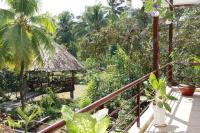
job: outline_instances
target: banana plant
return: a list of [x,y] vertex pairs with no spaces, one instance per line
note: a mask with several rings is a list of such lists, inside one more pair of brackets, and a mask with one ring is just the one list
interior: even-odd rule
[[40,108],[36,108],[32,111],[30,115],[29,115],[24,111],[20,108],[17,108],[16,110],[18,114],[18,115],[20,118],[22,122],[25,126],[25,133],[29,132],[28,131],[28,126],[33,119],[37,117],[37,116],[41,114],[41,109]]
[[37,117],[37,116],[41,114],[41,110],[40,108],[36,108],[32,111],[30,115],[26,112],[24,111],[19,107],[16,109],[16,113],[17,112],[20,119],[21,120],[16,121],[14,120],[10,117],[7,118],[7,122],[9,126],[14,128],[15,127],[19,128],[22,127],[23,124],[25,127],[25,133],[29,132],[28,131],[28,126],[33,119]]
[[13,120],[10,116],[8,116],[6,122],[8,123],[9,127],[14,128],[16,127],[19,128],[21,127],[20,122],[21,121],[17,121]]
[[88,113],[74,113],[69,107],[64,105],[61,110],[62,116],[63,119],[65,120],[67,129],[70,133],[105,133],[109,125],[110,120],[109,119],[109,118],[105,116],[108,114],[108,110],[106,109],[101,110],[96,113],[92,115]]
[[169,104],[166,102],[169,100],[177,100],[177,98],[173,96],[169,95],[166,94],[166,81],[165,77],[161,77],[160,79],[157,79],[154,73],[151,73],[149,77],[148,81],[145,81],[144,84],[146,88],[145,90],[145,94],[153,101],[153,104],[161,108],[163,108],[168,111],[171,112],[171,108]]

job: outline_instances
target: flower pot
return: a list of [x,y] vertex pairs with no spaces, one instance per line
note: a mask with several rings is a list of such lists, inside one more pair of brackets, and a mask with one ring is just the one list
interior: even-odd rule
[[165,109],[159,107],[155,105],[156,106],[153,106],[154,115],[153,113],[154,119],[154,126],[159,127],[167,126],[166,125],[165,121],[166,115]]
[[194,93],[196,88],[194,87],[196,86],[188,85],[181,84],[179,87],[179,90],[183,97],[184,96],[193,96]]

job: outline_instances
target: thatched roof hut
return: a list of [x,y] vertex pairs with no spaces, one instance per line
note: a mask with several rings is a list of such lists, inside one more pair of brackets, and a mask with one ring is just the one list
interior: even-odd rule
[[83,69],[83,66],[78,62],[76,58],[72,55],[65,49],[58,44],[55,43],[55,53],[51,55],[44,51],[42,56],[43,60],[43,64],[42,67],[39,66],[37,62],[38,61],[34,61],[34,66],[33,70],[36,71],[44,71],[48,72],[65,71],[78,71]]

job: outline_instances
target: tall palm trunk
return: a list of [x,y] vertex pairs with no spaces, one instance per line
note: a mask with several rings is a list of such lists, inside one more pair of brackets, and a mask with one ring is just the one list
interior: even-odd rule
[[24,77],[24,61],[21,62],[20,76],[20,98],[22,106],[23,108],[24,106],[24,93],[23,95],[24,89],[24,80],[23,75]]

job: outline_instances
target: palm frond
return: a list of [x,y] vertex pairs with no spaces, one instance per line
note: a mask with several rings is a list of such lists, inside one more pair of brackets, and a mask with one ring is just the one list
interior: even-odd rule
[[51,38],[47,35],[49,34],[45,34],[47,33],[42,29],[35,26],[32,26],[32,39],[34,37],[36,43],[36,39],[39,47],[40,44],[41,48],[43,45],[45,50],[53,51],[54,49],[54,47],[53,47]]
[[5,24],[8,23],[9,19],[10,21],[13,20],[15,15],[12,11],[4,9],[0,9],[0,18],[1,22],[0,20],[0,26]]
[[26,114],[19,106],[16,110],[18,114],[21,119],[27,122],[29,122],[29,118],[27,114]]
[[38,11],[39,4],[38,0],[6,0],[6,1],[11,8],[15,10],[15,13],[18,13],[28,16],[34,15],[33,14]]
[[49,32],[53,34],[54,32],[55,34],[55,24],[53,22],[53,20],[52,20],[46,16],[44,15],[40,16],[34,16],[30,18],[30,21],[35,24],[37,25],[41,25],[43,27]]
[[38,36],[34,36],[33,34],[32,39],[32,47],[35,57],[34,61],[35,60],[37,60],[39,64],[43,65],[42,52],[42,48],[40,46],[40,42],[37,37]]
[[10,26],[2,36],[2,38],[1,36],[2,43],[7,43],[7,46],[12,54],[13,60],[13,62],[11,63],[15,64],[16,70],[19,70],[21,61],[24,61],[27,66],[30,62],[30,57],[32,52],[31,47],[30,35],[27,35],[30,33],[27,33],[19,24],[15,24],[11,26]]
[[5,24],[1,26],[0,27],[0,36],[1,40],[0,38],[1,41],[3,39],[3,35],[4,35],[7,30],[8,32],[8,30],[11,25],[9,24]]

